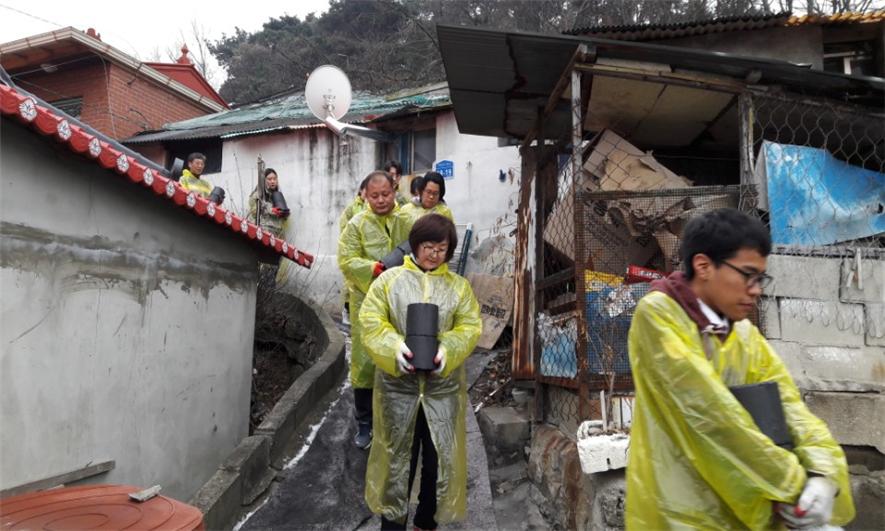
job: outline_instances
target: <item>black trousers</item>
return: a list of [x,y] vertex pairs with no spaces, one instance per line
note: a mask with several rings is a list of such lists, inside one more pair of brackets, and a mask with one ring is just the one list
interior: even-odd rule
[[[407,494],[410,498],[420,452],[421,456],[421,473],[420,488],[418,496],[418,506],[413,521],[414,525],[421,529],[436,529],[437,523],[434,518],[437,508],[436,486],[438,474],[438,455],[431,437],[427,421],[422,406],[418,412],[412,446],[409,479]],[[405,521],[401,523],[382,518],[381,527],[382,531],[406,530],[407,515]]]
[[373,389],[358,388],[354,388],[355,419],[356,419],[358,423],[372,423],[372,411]]

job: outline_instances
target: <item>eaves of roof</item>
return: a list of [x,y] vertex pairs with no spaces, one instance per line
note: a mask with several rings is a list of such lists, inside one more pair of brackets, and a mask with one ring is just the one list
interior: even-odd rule
[[191,211],[194,215],[225,228],[264,252],[270,252],[289,259],[307,268],[311,267],[315,257],[299,250],[289,242],[275,237],[254,224],[228,210],[184,189],[162,169],[140,158],[132,156],[126,148],[33,96],[8,85],[0,84],[0,114],[9,119],[16,119],[39,133],[115,174],[128,179],[133,183],[143,186],[181,208]]
[[[754,79],[754,88],[770,86],[777,90],[866,106],[871,114],[881,112],[885,98],[885,79],[846,75],[805,68],[783,61],[755,58],[655,44],[601,39],[583,36],[579,37],[438,25],[437,33],[459,129],[462,133],[502,137],[525,138],[535,125],[538,107],[543,107],[581,44],[586,45],[595,61],[666,65],[674,72],[695,73],[732,81],[729,91],[740,92],[747,88],[747,79]],[[548,117],[545,127],[548,138],[556,138],[569,130],[571,118],[567,106],[560,104]],[[643,73],[651,81],[667,82],[666,77],[656,70]]]
[[226,108],[210,97],[203,95],[127,54],[110,45],[92,37],[72,27],[67,27],[62,29],[8,42],[0,45],[0,54],[11,54],[33,48],[45,47],[61,41],[72,41],[84,47],[97,54],[125,67],[178,94],[211,111],[218,112]]

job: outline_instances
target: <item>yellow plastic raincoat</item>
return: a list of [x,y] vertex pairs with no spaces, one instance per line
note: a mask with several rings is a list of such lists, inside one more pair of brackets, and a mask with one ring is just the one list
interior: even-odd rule
[[402,211],[411,217],[413,223],[423,216],[429,213],[436,213],[444,216],[454,222],[453,214],[446,204],[441,202],[430,209],[425,208],[419,204],[417,205],[411,201],[402,207]]
[[367,205],[365,201],[361,196],[357,195],[355,199],[348,205],[342,213],[339,219],[339,227],[341,232],[343,232],[348,222],[357,214],[367,208]]
[[401,207],[406,205],[411,202],[411,196],[409,192],[407,183],[403,177],[400,182],[395,192],[396,196],[396,200],[397,204]]
[[[358,213],[366,209],[366,201],[358,194],[354,200],[344,209],[339,219],[339,227],[340,233],[342,233],[350,220]],[[345,277],[343,291],[342,295],[343,299],[342,304],[345,302],[349,302],[350,294],[352,287],[349,281]]]
[[[370,288],[359,317],[363,329],[365,346],[376,365],[373,405],[373,441],[367,466],[365,498],[370,510],[389,519],[401,521],[408,513],[408,476],[414,431],[419,405],[423,408],[438,457],[437,506],[436,521],[441,524],[462,519],[466,511],[467,466],[466,457],[466,418],[467,396],[466,373],[463,363],[472,352],[482,330],[479,307],[473,291],[466,279],[449,271],[446,264],[425,274],[408,255],[403,266],[384,272]],[[397,369],[395,355],[404,337],[408,304],[419,302],[436,304],[439,308],[439,341],[447,356],[446,366],[439,376],[420,373],[401,375]]]
[[192,191],[204,198],[209,198],[213,188],[212,184],[205,179],[195,176],[187,169],[182,171],[182,175],[179,180],[179,184],[188,192]]
[[[840,491],[836,499],[831,524],[842,525],[853,519],[854,509],[844,453],[823,422],[809,412],[787,370],[756,327],[746,320],[737,322],[723,343],[718,336],[702,333],[676,300],[661,292],[652,292],[641,300],[636,309],[629,334],[629,353],[636,392],[627,475],[626,525],[628,529],[760,529],[784,527],[773,519],[773,502],[796,503],[809,473],[824,475],[838,484]],[[787,424],[795,446],[792,452],[778,447],[758,429],[751,417],[729,391],[729,386],[774,381],[778,384]]]
[[351,317],[351,354],[350,379],[354,388],[372,388],[374,379],[374,366],[365,351],[362,340],[363,330],[357,317],[365,295],[372,283],[375,263],[388,254],[394,247],[407,239],[412,225],[409,217],[405,215],[395,206],[392,212],[384,216],[379,216],[368,208],[357,214],[347,223],[339,238],[338,247],[338,265],[349,285],[349,309]]

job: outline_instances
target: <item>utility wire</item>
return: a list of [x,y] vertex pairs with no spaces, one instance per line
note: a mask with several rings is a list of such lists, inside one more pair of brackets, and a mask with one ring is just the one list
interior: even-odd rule
[[4,8],[11,11],[24,15],[39,21],[51,24],[60,28],[65,27],[65,26],[33,14],[20,10],[4,4],[0,4],[0,8]]

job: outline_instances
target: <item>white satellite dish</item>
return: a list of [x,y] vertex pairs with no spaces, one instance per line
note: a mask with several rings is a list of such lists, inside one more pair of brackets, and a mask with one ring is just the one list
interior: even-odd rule
[[308,106],[312,113],[338,135],[354,134],[381,141],[390,141],[392,136],[385,132],[356,125],[339,122],[347,113],[352,101],[352,90],[350,82],[346,74],[339,68],[332,65],[323,65],[318,67],[310,74],[305,87],[305,98]]
[[350,82],[347,76],[340,68],[330,65],[323,65],[313,70],[307,81],[305,89],[305,97],[308,107],[315,116],[321,120],[325,120],[330,117],[340,121],[349,109],[352,99],[352,91]]

